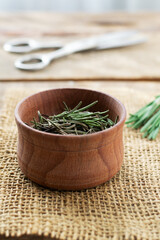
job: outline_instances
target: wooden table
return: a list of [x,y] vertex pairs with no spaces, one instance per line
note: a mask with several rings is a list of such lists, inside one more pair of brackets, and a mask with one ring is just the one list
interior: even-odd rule
[[160,81],[160,58],[159,54],[160,50],[160,14],[158,13],[120,13],[90,14],[64,14],[42,13],[37,12],[33,13],[27,12],[29,13],[21,13],[17,14],[13,13],[0,15],[0,32],[1,36],[0,43],[2,45],[7,41],[13,38],[28,37],[43,41],[54,41],[64,43],[86,37],[98,35],[114,31],[118,31],[130,29],[137,29],[149,40],[145,43],[140,45],[124,48],[99,51],[90,51],[82,53],[78,53],[56,60],[52,64],[42,71],[28,72],[18,70],[14,66],[14,62],[20,55],[7,53],[1,47],[0,52],[1,57],[0,60],[0,81],[30,81],[34,80],[38,81],[77,80],[77,81],[94,80],[98,81],[101,80],[135,80],[139,81],[142,80],[149,81],[153,80]]
[[[159,53],[160,47],[159,43],[160,37],[160,13],[143,13],[139,14],[117,13],[111,13],[95,15],[83,14],[74,14],[70,15],[46,13],[36,13],[1,14],[0,21],[1,45],[7,40],[16,37],[32,37],[43,40],[49,40],[53,38],[60,41],[65,42],[81,37],[104,33],[104,32],[129,28],[136,28],[140,30],[149,37],[150,41],[145,45],[125,49],[115,50],[111,50],[107,52],[99,53],[89,52],[84,54],[75,54],[66,58],[56,61],[43,71],[35,72],[26,72],[20,71],[14,68],[13,63],[17,56],[12,54],[6,53],[1,49],[0,52],[2,57],[0,59],[0,109],[3,104],[3,97],[6,90],[13,87],[18,88],[24,87],[29,89],[39,87],[44,89],[62,87],[78,87],[96,89],[101,89],[111,87],[129,87],[133,89],[140,89],[146,93],[160,89],[160,60]],[[30,238],[20,237],[19,239],[37,239],[30,237]],[[0,239],[5,239],[4,237],[0,236]],[[9,239],[18,239],[10,237]]]

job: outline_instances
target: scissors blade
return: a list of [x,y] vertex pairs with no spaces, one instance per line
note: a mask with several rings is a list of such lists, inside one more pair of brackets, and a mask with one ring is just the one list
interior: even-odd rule
[[128,37],[125,38],[123,37],[113,39],[110,41],[107,40],[109,39],[104,39],[97,44],[96,50],[110,49],[115,48],[125,47],[144,43],[147,41],[147,38],[143,36],[136,34],[138,35],[132,35]]

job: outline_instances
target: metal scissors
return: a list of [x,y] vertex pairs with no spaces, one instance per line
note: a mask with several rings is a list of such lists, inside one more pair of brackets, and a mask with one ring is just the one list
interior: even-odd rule
[[78,52],[90,50],[99,50],[115,48],[125,47],[142,43],[146,42],[147,39],[143,36],[137,31],[133,30],[129,30],[127,31],[113,32],[93,37],[91,37],[69,43],[65,45],[56,42],[52,43],[43,43],[36,41],[32,39],[15,39],[8,42],[4,44],[4,50],[14,53],[26,53],[34,51],[34,50],[49,49],[53,48],[58,50],[53,51],[49,53],[44,53],[38,54],[38,53],[26,55],[20,58],[15,61],[15,67],[22,70],[39,70],[44,68],[50,64],[53,60]]

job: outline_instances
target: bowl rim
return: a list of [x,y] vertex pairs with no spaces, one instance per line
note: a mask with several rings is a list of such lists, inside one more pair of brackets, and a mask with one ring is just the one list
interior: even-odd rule
[[[107,94],[103,92],[86,88],[53,88],[47,90],[36,92],[38,93],[34,93],[24,98],[20,101],[17,104],[14,113],[16,121],[22,126],[30,131],[34,132],[35,134],[42,135],[51,136],[61,138],[71,138],[75,139],[82,138],[88,138],[96,136],[103,133],[111,132],[113,131],[125,121],[126,117],[126,109],[123,103],[116,98],[109,94]],[[68,135],[64,135],[51,133],[40,131],[31,127],[23,122],[20,116],[19,115],[18,111],[21,105],[24,102],[31,97],[42,93],[48,92],[56,90],[79,90],[95,92],[99,94],[107,95],[108,96],[116,101],[121,106],[122,110],[122,115],[120,121],[113,126],[113,127],[100,131],[83,135],[76,135],[72,134]]]

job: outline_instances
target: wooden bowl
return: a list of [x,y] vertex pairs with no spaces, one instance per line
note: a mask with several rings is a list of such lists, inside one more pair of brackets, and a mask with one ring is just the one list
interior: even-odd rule
[[[94,187],[105,182],[111,178],[120,170],[123,160],[123,130],[126,114],[125,108],[121,102],[112,96],[96,91],[81,89],[75,89],[66,88],[62,89],[54,89],[38,93],[30,96],[22,100],[17,106],[15,112],[15,116],[18,129],[18,162],[23,173],[29,178],[35,182],[43,186],[55,189],[64,190],[79,190]],[[114,126],[112,128],[95,133],[86,135],[69,135],[67,136],[48,133],[36,130],[26,125],[25,123],[30,124],[30,121],[37,116],[37,111],[40,110],[40,112],[49,115],[57,114],[64,110],[63,100],[71,108],[78,104],[82,100],[82,107],[98,99],[98,103],[89,110],[94,111],[103,111],[109,108],[109,117],[114,120],[118,114],[119,118],[118,123]]]

